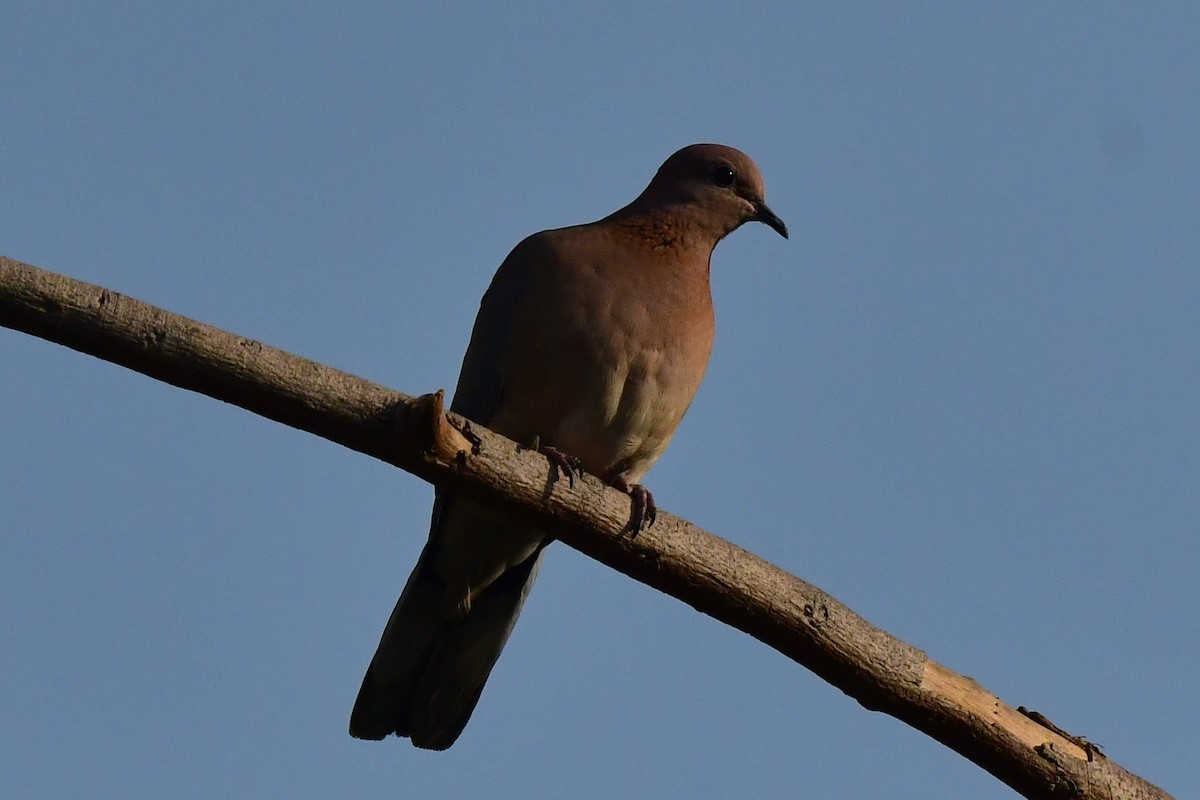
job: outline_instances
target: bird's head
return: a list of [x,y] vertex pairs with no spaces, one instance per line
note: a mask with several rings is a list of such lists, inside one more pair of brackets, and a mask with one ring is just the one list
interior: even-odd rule
[[788,235],[786,224],[766,205],[763,180],[759,169],[747,155],[734,148],[717,144],[693,144],[676,152],[665,161],[649,185],[636,202],[648,206],[671,207],[677,213],[686,215],[692,223],[705,227],[714,237],[714,243],[746,222],[755,221],[764,223],[786,239]]

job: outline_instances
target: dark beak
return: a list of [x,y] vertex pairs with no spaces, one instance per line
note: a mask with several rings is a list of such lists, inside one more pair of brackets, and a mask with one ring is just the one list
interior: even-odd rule
[[763,202],[760,201],[755,203],[755,215],[754,219],[765,224],[774,230],[787,240],[788,232],[785,223]]

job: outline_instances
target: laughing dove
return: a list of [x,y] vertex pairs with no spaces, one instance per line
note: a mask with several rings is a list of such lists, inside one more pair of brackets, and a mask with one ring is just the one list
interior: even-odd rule
[[[763,181],[755,164],[739,150],[711,143],[685,147],[666,160],[646,189],[630,204],[598,222],[536,233],[521,242],[501,265],[481,303],[452,404],[453,411],[520,442],[540,441],[542,451],[567,474],[580,467],[631,494],[633,531],[654,517],[653,499],[637,482],[661,455],[690,404],[706,368],[714,333],[709,277],[710,258],[716,243],[747,221],[760,221],[787,237],[786,225],[765,205]],[[436,493],[428,542],[396,605],[364,679],[351,716],[350,734],[375,741],[394,733],[422,748],[440,750],[450,747],[466,725],[489,674],[511,632],[539,568],[547,534],[440,488]]]

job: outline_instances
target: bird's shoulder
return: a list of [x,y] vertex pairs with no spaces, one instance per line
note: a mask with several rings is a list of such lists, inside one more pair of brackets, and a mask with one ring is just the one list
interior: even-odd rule
[[564,280],[564,274],[575,261],[571,257],[572,241],[577,237],[563,233],[564,229],[551,229],[527,236],[513,248],[498,268],[481,300],[451,409],[485,425],[498,408],[503,393],[505,360],[513,345],[513,339],[531,326],[531,319],[560,309]]
[[569,269],[576,265],[593,263],[607,259],[615,252],[623,250],[626,244],[622,237],[618,236],[602,221],[544,230],[530,235],[517,244],[501,266],[501,271],[526,272]]

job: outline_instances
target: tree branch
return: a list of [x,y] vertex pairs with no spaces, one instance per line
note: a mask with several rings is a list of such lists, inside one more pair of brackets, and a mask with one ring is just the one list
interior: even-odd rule
[[571,547],[756,638],[821,676],[869,709],[888,713],[947,745],[1029,798],[1170,798],[1165,792],[1108,759],[1090,744],[1061,730],[1040,714],[1012,708],[977,683],[930,660],[925,653],[876,628],[818,588],[685,521],[660,512],[655,526],[631,538],[623,529],[628,516],[628,497],[590,476],[569,487],[565,481],[554,482],[543,457],[442,409],[442,393],[412,398],[348,374],[174,314],[114,292],[0,257],[0,325],[22,331],[235,405],[390,463],[437,485],[446,486],[543,527]]

